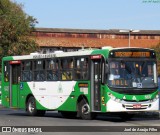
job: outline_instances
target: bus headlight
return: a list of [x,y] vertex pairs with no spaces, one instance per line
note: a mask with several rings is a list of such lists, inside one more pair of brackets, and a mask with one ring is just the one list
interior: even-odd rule
[[116,98],[115,101],[119,103],[121,102],[121,100]]
[[155,95],[157,96],[153,99],[149,101],[152,102],[153,102],[157,100],[158,98],[159,100],[159,95]]
[[157,100],[159,97],[158,93],[156,96]]
[[108,93],[108,96],[113,100],[117,99],[116,98],[112,93]]

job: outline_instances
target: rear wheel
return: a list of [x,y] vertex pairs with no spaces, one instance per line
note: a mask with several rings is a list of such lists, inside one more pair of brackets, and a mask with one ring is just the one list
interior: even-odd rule
[[81,118],[85,120],[90,120],[94,118],[95,118],[95,114],[91,112],[90,107],[88,103],[89,102],[85,102],[87,101],[83,99],[84,100],[81,100],[78,104],[78,113]]
[[33,116],[37,115],[36,105],[35,100],[36,99],[32,96],[33,97],[29,97],[29,99],[28,99],[26,108],[28,115]]
[[36,104],[35,99],[32,95],[28,100],[27,103],[26,110],[28,114],[28,115],[33,116],[44,116],[45,112],[44,110],[37,110],[36,108]]

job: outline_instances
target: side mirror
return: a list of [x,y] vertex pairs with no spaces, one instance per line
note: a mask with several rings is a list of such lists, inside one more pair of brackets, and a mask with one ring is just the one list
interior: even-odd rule
[[107,75],[109,71],[108,64],[105,65],[103,62],[102,71],[102,83],[103,85],[106,81],[106,73]]
[[109,67],[107,63],[105,66],[105,74],[108,74],[109,72]]

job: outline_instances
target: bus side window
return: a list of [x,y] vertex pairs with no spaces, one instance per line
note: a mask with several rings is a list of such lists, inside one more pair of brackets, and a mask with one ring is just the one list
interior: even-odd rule
[[80,71],[80,59],[75,59],[75,79],[78,80],[81,78]]
[[32,81],[33,79],[32,66],[32,61],[23,61],[21,67],[21,80],[24,81]]
[[36,62],[35,60],[34,67],[34,71],[35,69],[34,74],[34,80],[37,81],[44,81],[45,79],[45,61],[41,60],[37,60]]
[[61,76],[62,78],[60,79],[65,80],[72,80],[73,78],[73,59],[71,58],[69,59],[62,59],[61,62]]
[[88,79],[88,59],[86,58],[84,58],[84,61],[81,61],[81,68],[82,66],[81,77],[83,79]]
[[57,81],[58,79],[58,60],[48,60],[47,63],[47,80],[50,81]]
[[76,58],[75,61],[75,79],[78,80],[84,80],[82,79],[87,80],[88,78],[88,58]]

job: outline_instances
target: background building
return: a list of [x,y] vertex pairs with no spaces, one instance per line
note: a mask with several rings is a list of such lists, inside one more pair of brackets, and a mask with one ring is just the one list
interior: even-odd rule
[[[128,47],[129,43],[129,32],[125,32],[121,33],[119,29],[103,30],[83,29],[70,29],[50,28],[37,28],[32,32],[35,36],[34,38],[39,45],[41,49],[41,53],[46,53],[53,52],[56,50],[70,51],[77,50],[83,47],[86,48],[100,48],[104,46],[121,47]],[[160,43],[160,30],[141,30],[138,32],[131,32],[130,35],[130,46],[133,47],[139,47],[150,48]]]

